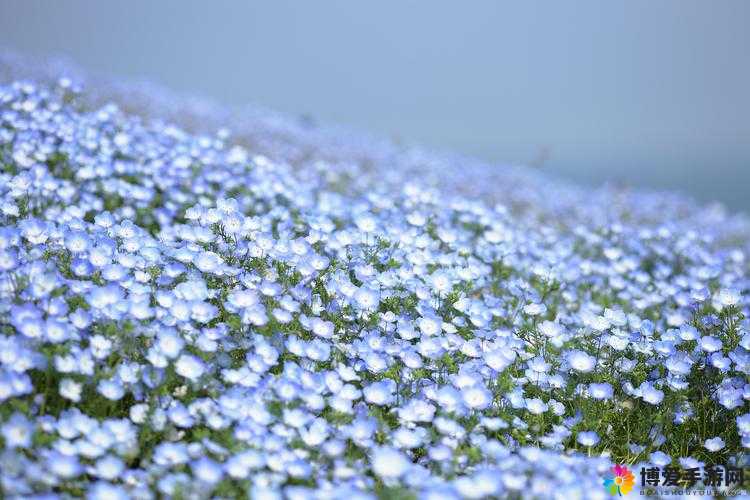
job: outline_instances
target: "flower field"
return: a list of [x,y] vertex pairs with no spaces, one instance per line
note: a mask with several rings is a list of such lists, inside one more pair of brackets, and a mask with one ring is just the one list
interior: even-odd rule
[[635,471],[636,490],[641,466],[691,468],[714,464],[745,465],[750,441],[750,334],[748,288],[749,221],[674,194],[611,188],[587,189],[519,167],[505,167],[321,127],[265,111],[239,119],[217,112],[180,124],[178,97],[170,110],[135,104],[113,90],[109,100],[68,78],[51,80],[7,82],[0,87],[0,490],[5,498],[57,497],[120,498],[425,498],[610,498],[614,465]]

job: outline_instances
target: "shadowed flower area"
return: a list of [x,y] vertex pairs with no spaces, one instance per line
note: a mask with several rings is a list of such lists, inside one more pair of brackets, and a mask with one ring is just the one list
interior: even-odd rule
[[603,498],[633,489],[633,471],[647,465],[744,464],[750,440],[750,334],[748,330],[748,220],[673,194],[580,188],[523,168],[508,168],[325,128],[316,128],[268,111],[238,115],[156,91],[39,73],[17,76],[0,88],[0,491],[8,498],[27,498],[38,493],[95,498],[324,498]]

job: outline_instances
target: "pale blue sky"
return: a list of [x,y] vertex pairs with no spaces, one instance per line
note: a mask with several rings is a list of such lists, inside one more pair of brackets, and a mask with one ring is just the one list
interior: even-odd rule
[[310,114],[322,120],[464,153],[499,162],[533,162],[544,147],[550,154],[541,169],[593,184],[611,180],[633,185],[684,190],[703,200],[719,199],[735,208],[750,209],[750,25],[750,2],[670,0],[545,2],[336,1],[304,2],[191,2],[135,0],[129,2],[4,0],[0,4],[0,45],[35,55],[65,54],[90,70],[126,77],[145,77],[175,89],[206,95],[228,104],[254,103],[289,112]]

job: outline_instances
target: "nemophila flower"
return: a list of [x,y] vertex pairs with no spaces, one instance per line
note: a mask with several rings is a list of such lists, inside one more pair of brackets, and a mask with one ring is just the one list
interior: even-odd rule
[[492,402],[493,398],[492,393],[484,387],[478,386],[469,386],[461,391],[463,400],[467,407],[475,410],[479,409],[479,410],[487,408]]
[[404,475],[412,466],[411,461],[407,459],[405,455],[395,449],[387,447],[382,447],[372,450],[371,462],[374,473],[381,478],[385,480],[390,480],[398,478]]
[[743,391],[739,388],[723,382],[717,389],[716,399],[724,408],[732,410],[742,405],[743,395]]
[[658,389],[648,382],[644,382],[639,386],[638,391],[641,397],[644,401],[653,405],[657,405],[663,401],[664,397],[664,392]]
[[542,357],[537,356],[528,361],[528,366],[530,371],[537,373],[545,373],[549,371],[550,367],[549,363]]
[[619,327],[624,327],[628,322],[627,316],[623,310],[618,308],[605,308],[603,316],[612,325]]
[[546,404],[542,400],[538,398],[532,398],[530,399],[526,399],[525,405],[527,410],[534,415],[538,415],[544,413],[548,408]]
[[350,439],[356,443],[370,443],[370,441],[377,429],[377,424],[375,420],[370,418],[357,418],[347,427],[345,431],[348,435]]
[[417,321],[419,328],[423,335],[431,336],[436,335],[441,332],[442,326],[442,320],[435,316],[426,316],[422,317]]
[[686,375],[690,372],[693,362],[691,358],[686,354],[682,352],[676,352],[664,361],[664,365],[672,374],[679,375]]
[[98,481],[92,485],[87,492],[86,496],[88,500],[125,500],[129,498],[127,491],[123,487],[103,481]]
[[177,374],[193,381],[201,377],[205,372],[206,368],[204,363],[198,357],[188,354],[182,354],[177,360],[175,364],[175,370]]
[[596,363],[596,359],[583,351],[577,350],[573,350],[567,352],[567,361],[572,369],[580,372],[587,373],[593,370]]
[[195,278],[176,285],[173,290],[175,296],[179,299],[187,301],[203,301],[209,297],[209,291],[205,282],[201,279],[195,279]]
[[499,371],[503,370],[512,364],[516,356],[514,351],[499,348],[484,353],[484,360],[487,365],[494,370]]
[[360,288],[354,293],[354,298],[359,307],[367,311],[371,311],[375,309],[379,302],[377,294],[374,290],[364,288]]
[[444,272],[439,271],[434,273],[430,276],[430,283],[433,289],[437,294],[441,295],[446,293],[450,291],[452,287],[452,281],[449,275]]
[[363,392],[365,400],[370,403],[380,406],[391,404],[394,400],[394,393],[396,389],[396,384],[393,380],[387,379],[380,382],[376,382],[364,387]]
[[732,361],[731,359],[722,355],[718,352],[713,352],[709,358],[712,366],[718,369],[723,372],[725,372],[731,367]]
[[119,286],[111,284],[103,287],[98,287],[92,290],[87,300],[91,307],[97,310],[102,310],[109,306],[119,303],[125,298]]
[[465,498],[483,498],[496,495],[504,485],[506,487],[512,490],[520,490],[525,482],[525,477],[522,481],[517,478],[515,480],[506,475],[499,477],[489,471],[480,471],[469,476],[460,478],[453,482],[457,491]]
[[189,428],[193,426],[195,422],[194,417],[186,407],[178,403],[167,411],[167,415],[170,421],[176,426],[182,428]]
[[186,463],[189,459],[188,448],[184,443],[163,443],[156,446],[154,450],[154,461],[157,465],[170,466],[182,464]]
[[658,467],[663,467],[669,465],[673,460],[665,453],[661,451],[655,451],[649,455],[649,463],[650,463]]
[[103,380],[98,383],[97,390],[101,395],[110,400],[119,400],[124,396],[125,392],[123,385],[117,380]]
[[591,431],[585,431],[583,432],[579,432],[576,437],[577,442],[584,446],[589,447],[595,446],[600,440],[599,436],[595,432]]
[[374,232],[377,226],[377,222],[376,218],[369,214],[361,214],[355,219],[355,223],[360,230],[365,233],[370,233]]
[[680,457],[679,460],[680,466],[686,469],[695,468],[699,469],[705,466],[705,463],[691,457]]
[[740,301],[740,294],[736,290],[726,289],[720,289],[715,295],[714,299],[721,309],[722,308],[732,306],[736,304]]
[[2,250],[0,253],[0,271],[7,272],[15,269],[19,262],[17,256],[15,252],[6,250]]
[[120,477],[126,466],[123,460],[113,455],[107,455],[97,460],[93,468],[94,474],[98,477],[106,480],[113,481]]
[[69,378],[65,378],[60,381],[59,391],[61,396],[74,402],[79,402],[81,398],[83,388],[82,384],[79,383]]
[[600,315],[595,314],[589,311],[585,311],[582,315],[582,321],[584,325],[590,328],[595,331],[602,332],[606,330],[610,327],[611,323],[610,319],[606,316]]
[[18,448],[16,447],[26,448],[30,447],[34,431],[33,425],[25,416],[20,413],[13,413],[8,420],[4,422],[0,428],[6,447],[11,448]]
[[607,400],[613,398],[613,390],[612,386],[608,383],[591,383],[588,388],[589,395],[594,399],[603,400]]
[[452,386],[443,386],[438,390],[436,394],[430,396],[440,407],[449,412],[456,412],[462,407],[463,403],[461,392]]
[[219,482],[224,474],[221,465],[206,457],[202,457],[191,464],[191,469],[193,474],[199,481],[211,484]]
[[685,403],[675,410],[674,417],[673,421],[678,424],[684,423],[694,415],[694,411],[692,407],[689,403]]
[[74,254],[79,254],[84,252],[88,249],[89,245],[89,237],[85,232],[81,231],[71,231],[65,235],[65,246],[68,250]]
[[379,373],[385,371],[387,368],[387,361],[385,357],[373,352],[369,352],[364,355],[364,361],[367,368],[370,372],[375,373]]
[[616,351],[622,351],[626,349],[630,343],[630,337],[626,335],[619,332],[615,332],[611,335],[606,336],[606,343]]
[[83,468],[80,463],[77,457],[71,455],[67,455],[57,452],[52,452],[48,454],[46,462],[47,468],[55,475],[63,479],[71,479],[78,476],[83,472]]
[[412,429],[402,427],[393,432],[393,441],[396,446],[403,449],[412,449],[417,448],[423,445],[427,438],[427,432],[425,428],[419,427]]
[[407,422],[429,422],[433,421],[436,410],[435,406],[421,399],[411,399],[404,405],[397,409],[399,418]]
[[705,439],[704,446],[707,450],[713,452],[719,451],[725,447],[725,443],[722,438],[717,436],[706,440]]
[[180,353],[185,343],[181,337],[176,331],[165,330],[158,333],[156,344],[163,355],[169,358],[176,358]]
[[530,316],[537,316],[546,313],[546,306],[543,304],[533,304],[527,304],[523,309],[524,313]]
[[554,338],[562,334],[563,332],[563,327],[558,323],[549,320],[545,320],[539,324],[538,329],[540,333],[547,337]]
[[736,417],[736,421],[738,428],[739,433],[745,435],[750,435],[750,413],[744,414]]
[[332,322],[323,320],[319,318],[314,318],[312,324],[312,329],[314,334],[324,338],[332,338],[334,330],[334,325]]
[[711,353],[719,350],[722,348],[722,344],[721,340],[713,336],[704,336],[700,338],[699,343],[701,349],[707,352]]
[[553,399],[552,399],[548,401],[548,403],[549,407],[553,413],[554,414],[558,416],[561,416],[565,414],[566,410],[564,404],[560,402]]
[[103,359],[107,357],[111,352],[113,347],[113,342],[109,339],[101,335],[95,335],[90,338],[90,346],[91,352],[94,357],[98,359]]
[[33,218],[25,219],[20,222],[19,226],[22,235],[30,244],[41,244],[47,241],[52,230],[52,224]]
[[223,261],[220,256],[213,252],[202,252],[197,256],[195,257],[194,262],[195,266],[202,272],[207,273],[212,273],[218,271],[222,265]]

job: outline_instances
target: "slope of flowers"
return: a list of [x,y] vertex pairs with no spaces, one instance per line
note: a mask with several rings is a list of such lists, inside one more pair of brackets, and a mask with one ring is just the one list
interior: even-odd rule
[[588,192],[521,169],[499,169],[468,160],[349,137],[335,139],[302,130],[262,131],[239,125],[239,133],[191,134],[176,126],[123,113],[113,104],[92,108],[64,79],[57,85],[12,82],[0,88],[0,490],[5,497],[28,498],[37,493],[103,498],[212,497],[293,498],[475,498],[509,496],[549,498],[607,498],[602,482],[613,464],[743,464],[750,443],[747,222],[674,196],[606,190]]

